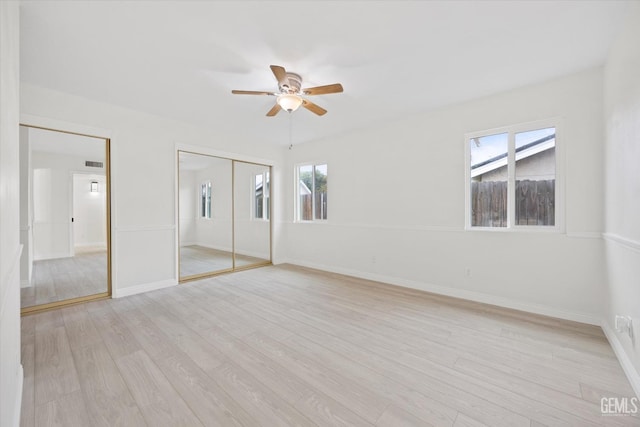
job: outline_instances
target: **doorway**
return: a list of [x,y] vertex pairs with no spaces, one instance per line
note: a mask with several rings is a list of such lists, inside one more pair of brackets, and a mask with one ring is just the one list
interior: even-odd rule
[[20,234],[23,251],[21,259],[21,312],[25,314],[90,300],[109,297],[111,293],[110,260],[110,204],[109,139],[58,130],[20,125],[20,192],[21,206],[20,219],[21,227]]
[[106,228],[101,225],[106,223],[107,208],[106,203],[106,175],[80,173],[72,173],[72,220],[71,235],[73,254],[81,253],[102,252],[106,253],[107,247]]

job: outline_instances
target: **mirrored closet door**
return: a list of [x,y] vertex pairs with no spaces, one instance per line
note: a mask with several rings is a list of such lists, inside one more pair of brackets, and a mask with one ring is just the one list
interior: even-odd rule
[[270,183],[271,179],[269,166],[238,161],[234,161],[234,215],[235,267],[240,268],[265,264],[271,262],[270,191]]
[[232,183],[232,160],[187,152],[179,152],[179,239],[180,243],[179,256],[180,279],[200,277],[215,273],[233,270]]
[[20,237],[23,250],[21,257],[21,306],[23,314],[68,304],[110,296],[109,173],[109,139],[22,125],[20,131]]
[[270,167],[192,152],[178,151],[178,193],[179,277],[180,281],[191,280],[245,268],[250,268],[271,263],[271,238]]

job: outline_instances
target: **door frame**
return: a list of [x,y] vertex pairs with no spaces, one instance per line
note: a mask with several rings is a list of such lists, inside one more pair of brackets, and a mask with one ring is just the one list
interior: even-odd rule
[[[111,217],[112,213],[111,202],[112,195],[111,178],[111,138],[104,135],[109,133],[88,128],[82,128],[78,130],[70,130],[78,128],[78,126],[47,119],[31,116],[21,116],[20,126],[37,129],[101,139],[105,141],[105,173],[106,195],[106,230],[107,252],[107,290],[104,292],[57,301],[26,307],[21,307],[21,315],[33,314],[61,307],[97,300],[111,298],[112,294],[112,236]],[[73,242],[70,242],[71,246],[73,253]],[[71,204],[73,204],[73,195],[71,198]],[[70,188],[73,190],[73,181]],[[70,179],[73,180],[73,172]]]

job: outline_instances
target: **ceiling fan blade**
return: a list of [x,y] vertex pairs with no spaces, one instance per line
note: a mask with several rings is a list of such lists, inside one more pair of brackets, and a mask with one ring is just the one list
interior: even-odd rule
[[270,117],[274,116],[282,109],[280,105],[276,103],[269,111],[266,115],[266,116]]
[[301,91],[304,95],[319,95],[343,92],[343,86],[339,83],[328,85],[314,87],[310,88],[306,88]]
[[303,107],[316,114],[320,116],[321,116],[327,113],[327,110],[326,110],[319,106],[307,100],[303,100],[302,105]]
[[278,82],[279,86],[288,88],[290,87],[289,80],[287,76],[286,71],[283,66],[271,65],[270,67],[272,71]]
[[236,90],[232,90],[232,94],[251,95],[272,95],[270,96],[276,95],[272,92],[260,91],[256,91]]

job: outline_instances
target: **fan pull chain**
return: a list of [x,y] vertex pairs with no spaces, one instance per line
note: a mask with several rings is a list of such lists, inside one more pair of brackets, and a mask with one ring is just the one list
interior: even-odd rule
[[292,150],[293,145],[292,142],[292,114],[293,113],[289,112],[289,140],[290,144],[289,146],[289,150]]

